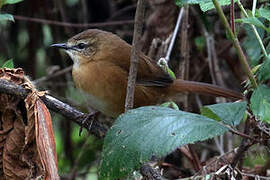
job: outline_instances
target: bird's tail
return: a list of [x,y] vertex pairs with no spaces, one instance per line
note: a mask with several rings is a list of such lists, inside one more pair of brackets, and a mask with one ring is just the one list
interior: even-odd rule
[[169,88],[169,96],[173,96],[172,97],[180,93],[186,92],[190,92],[195,93],[208,95],[220,97],[224,97],[232,99],[244,99],[244,97],[241,93],[231,90],[227,89],[214,85],[211,84],[198,82],[181,80],[182,79],[178,79],[173,82],[173,83]]

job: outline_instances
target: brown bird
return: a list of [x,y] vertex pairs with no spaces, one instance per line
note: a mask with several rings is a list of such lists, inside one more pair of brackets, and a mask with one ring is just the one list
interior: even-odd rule
[[[75,85],[89,95],[89,102],[92,107],[108,116],[115,117],[124,112],[124,107],[128,77],[130,62],[131,46],[116,35],[111,33],[95,29],[89,29],[70,38],[67,43],[59,44],[54,44],[51,46],[64,49],[74,62],[72,74]],[[178,79],[174,80],[154,61],[142,53],[140,53],[139,58],[138,71],[135,92],[134,103],[134,107],[137,107],[149,105],[154,105],[166,100],[175,98],[184,92],[191,92],[195,93],[226,97],[234,99],[241,99],[244,97],[240,93],[209,84]]]

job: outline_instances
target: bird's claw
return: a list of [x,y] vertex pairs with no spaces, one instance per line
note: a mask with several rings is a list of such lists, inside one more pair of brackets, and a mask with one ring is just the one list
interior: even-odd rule
[[[90,130],[93,123],[94,118],[96,114],[97,113],[93,113],[89,114],[85,114],[80,117],[82,118],[79,134],[80,137],[83,130],[83,127],[86,127],[88,131]],[[90,120],[89,122],[88,124],[88,120]]]

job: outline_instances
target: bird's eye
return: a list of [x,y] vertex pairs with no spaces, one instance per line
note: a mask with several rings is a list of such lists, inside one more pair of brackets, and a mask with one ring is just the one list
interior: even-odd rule
[[86,46],[86,44],[84,43],[80,43],[76,46],[80,49],[84,49]]

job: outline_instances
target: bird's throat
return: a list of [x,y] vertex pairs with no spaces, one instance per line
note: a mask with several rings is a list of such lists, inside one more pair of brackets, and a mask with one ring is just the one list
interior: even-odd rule
[[78,69],[79,67],[79,63],[80,65],[79,60],[78,56],[74,55],[71,51],[67,50],[66,53],[69,55],[73,62],[73,68]]

